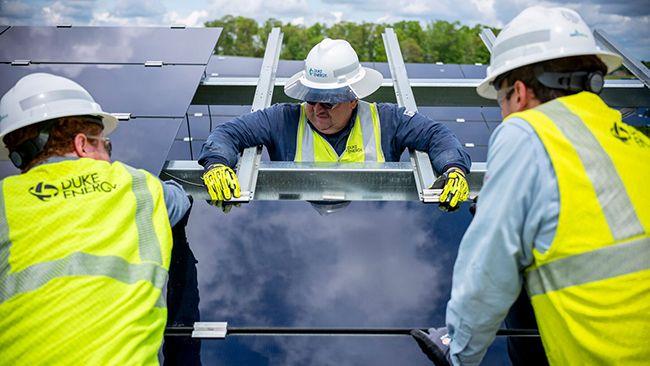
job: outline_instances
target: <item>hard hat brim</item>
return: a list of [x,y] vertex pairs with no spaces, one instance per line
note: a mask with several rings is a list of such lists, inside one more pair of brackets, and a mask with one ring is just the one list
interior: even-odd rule
[[477,88],[477,93],[483,98],[495,100],[497,99],[497,90],[492,86],[492,82],[498,77],[517,68],[536,63],[567,57],[595,55],[599,57],[607,67],[607,73],[610,73],[622,65],[622,60],[619,55],[605,51],[601,51],[596,53],[592,52],[587,52],[577,51],[575,52],[568,52],[561,55],[554,54],[544,58],[536,57],[533,63],[525,59],[521,59],[520,62],[514,63],[495,71],[495,72],[483,79]]
[[[109,113],[103,112],[94,112],[88,115],[101,117],[104,128],[103,127],[103,132],[105,136],[113,132],[117,126],[118,122],[117,118]],[[25,126],[20,127],[15,129],[11,129],[4,131],[0,136],[0,160],[9,160],[9,152],[2,140],[6,135]],[[50,119],[60,118],[65,117],[71,117],[79,114],[73,114],[62,112],[57,114],[53,114]]]
[[287,82],[284,89],[286,95],[294,99],[304,101],[306,96],[318,96],[318,100],[309,100],[317,102],[342,102],[365,98],[379,89],[383,81],[383,75],[374,69],[363,67],[363,76],[357,80],[352,81],[344,84],[333,83],[330,85],[312,83],[307,79],[304,70],[293,75]]

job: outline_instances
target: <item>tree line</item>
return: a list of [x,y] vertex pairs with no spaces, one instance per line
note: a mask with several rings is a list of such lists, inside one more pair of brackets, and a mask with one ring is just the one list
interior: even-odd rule
[[[237,56],[263,57],[268,36],[273,27],[280,27],[284,35],[280,59],[291,60],[304,60],[311,48],[326,37],[347,40],[357,52],[360,61],[370,61],[383,62],[387,61],[381,34],[389,27],[393,28],[397,35],[405,62],[416,63],[433,63],[437,62],[463,64],[489,63],[489,52],[478,36],[482,29],[490,27],[478,24],[472,27],[464,25],[457,21],[451,22],[440,20],[428,22],[424,25],[417,21],[400,21],[395,23],[341,22],[328,26],[319,22],[309,26],[284,23],[276,19],[271,18],[260,24],[253,19],[241,16],[226,15],[216,20],[205,22],[205,27],[222,27],[223,31],[215,50],[218,54]],[[496,34],[498,29],[491,28]]]

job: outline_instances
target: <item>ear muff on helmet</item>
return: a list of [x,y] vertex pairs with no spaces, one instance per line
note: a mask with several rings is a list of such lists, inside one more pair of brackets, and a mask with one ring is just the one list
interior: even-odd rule
[[25,141],[9,152],[9,158],[15,166],[21,170],[27,166],[38,154],[42,152],[49,139],[50,133],[54,123],[57,120],[51,120],[44,123],[43,127],[40,129],[39,134],[35,137]]
[[41,152],[42,152],[49,138],[49,132],[41,131],[37,137],[27,140],[10,152],[9,157],[14,165],[21,170]]
[[604,84],[604,77],[601,71],[552,72],[544,71],[542,66],[537,66],[535,69],[535,75],[538,81],[543,85],[549,88],[571,91],[589,91],[598,94],[602,91]]

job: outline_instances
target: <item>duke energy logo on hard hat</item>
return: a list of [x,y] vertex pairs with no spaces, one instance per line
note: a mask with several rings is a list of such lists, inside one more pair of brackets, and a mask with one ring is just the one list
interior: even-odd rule
[[321,69],[319,69],[309,68],[308,72],[310,76],[318,77],[322,78],[326,78],[327,77],[327,73],[326,73]]
[[64,199],[77,198],[88,194],[105,193],[109,193],[116,189],[117,185],[100,178],[98,173],[92,173],[66,178],[56,183],[52,184],[41,182],[29,188],[29,193],[33,195],[42,201],[47,201],[58,196]]
[[39,199],[43,201],[47,201],[52,198],[56,197],[60,193],[57,187],[53,185],[41,182],[34,186],[29,188],[29,193],[33,195]]

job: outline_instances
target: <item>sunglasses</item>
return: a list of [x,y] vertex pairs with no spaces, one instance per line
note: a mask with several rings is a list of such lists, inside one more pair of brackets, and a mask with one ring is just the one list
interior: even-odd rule
[[112,144],[110,138],[106,137],[96,136],[88,136],[87,134],[86,138],[92,140],[102,141],[104,145],[104,147],[110,158],[112,151]]
[[337,103],[327,103],[310,101],[306,101],[306,103],[312,106],[319,104],[325,109],[331,109],[337,105],[339,104]]

